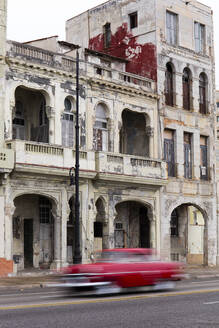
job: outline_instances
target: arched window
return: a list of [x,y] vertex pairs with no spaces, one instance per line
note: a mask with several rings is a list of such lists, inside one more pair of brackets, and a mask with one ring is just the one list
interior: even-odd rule
[[93,131],[93,146],[94,150],[99,151],[108,151],[108,131],[106,113],[106,106],[103,104],[98,104],[96,110],[96,117],[94,126]]
[[207,114],[207,75],[206,77],[205,73],[201,73],[199,77],[199,109],[200,113],[205,114]]
[[166,105],[171,106],[175,105],[174,104],[173,97],[174,93],[173,88],[173,69],[171,64],[169,63],[167,63],[166,68],[165,85],[165,101]]
[[64,112],[62,118],[62,145],[65,147],[73,147],[74,139],[74,115],[72,112],[73,107],[73,103],[69,97],[66,97],[64,103],[64,108],[65,106]]
[[183,72],[182,82],[183,86],[183,108],[186,110],[190,110],[191,108],[191,73],[189,69],[187,68],[185,68]]

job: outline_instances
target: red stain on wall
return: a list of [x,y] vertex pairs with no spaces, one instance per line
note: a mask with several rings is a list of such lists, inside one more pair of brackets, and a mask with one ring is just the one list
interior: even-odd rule
[[89,48],[96,51],[103,52],[116,57],[128,59],[129,61],[126,66],[126,71],[135,74],[150,78],[155,81],[157,80],[157,68],[156,53],[156,49],[155,45],[151,43],[141,44],[137,43],[137,37],[133,37],[133,35],[128,31],[128,27],[126,23],[119,27],[114,35],[111,35],[111,40],[110,47],[106,48],[104,46],[104,35],[100,34],[97,36],[89,40]]

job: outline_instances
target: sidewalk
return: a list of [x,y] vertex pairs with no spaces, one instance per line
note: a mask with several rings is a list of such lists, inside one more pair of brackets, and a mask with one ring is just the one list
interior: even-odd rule
[[[40,287],[44,287],[44,285],[55,280],[54,272],[49,270],[38,270],[34,269],[36,270],[24,271],[20,272],[15,276],[0,278],[0,291],[4,289],[17,289],[22,290],[27,288]],[[187,279],[198,279],[215,278],[219,278],[219,267],[214,267],[192,266],[187,266],[186,272],[187,276]]]

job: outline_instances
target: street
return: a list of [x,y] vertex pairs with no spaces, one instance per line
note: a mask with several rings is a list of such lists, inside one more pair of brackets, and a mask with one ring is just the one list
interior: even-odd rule
[[63,292],[48,288],[37,288],[18,291],[9,289],[5,290],[0,290],[0,328],[29,327],[80,327],[84,328],[113,327],[141,328],[150,327],[175,327],[179,328],[200,327],[219,327],[219,318],[218,314],[219,302],[219,279],[197,280],[180,282],[175,291],[132,293],[101,297],[86,296],[82,297],[66,297]]

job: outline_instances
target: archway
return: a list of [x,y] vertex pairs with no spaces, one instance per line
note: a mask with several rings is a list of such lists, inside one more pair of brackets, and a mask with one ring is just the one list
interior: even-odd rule
[[44,95],[41,91],[30,89],[19,85],[15,91],[15,108],[13,114],[13,133],[12,138],[17,139],[49,143],[49,122],[46,111],[46,99]]
[[96,217],[94,223],[94,228],[93,226],[94,232],[94,251],[96,250],[100,250],[106,248],[106,242],[107,244],[106,237],[107,237],[105,219],[106,219],[106,215],[104,201],[100,196],[95,203],[96,209]]
[[150,247],[151,242],[150,237],[150,230],[149,209],[148,207],[140,202],[134,201],[125,201],[116,205],[117,216],[114,223],[114,243],[116,248],[131,247],[131,248],[140,247]]
[[195,205],[191,204],[182,204],[173,210],[171,214],[170,225],[170,236],[171,258],[173,260],[182,261],[191,264],[202,265],[207,263],[207,228],[206,219],[202,210]]
[[52,214],[52,210],[54,203],[47,197],[34,194],[25,194],[15,198],[14,202],[15,208],[13,219],[13,257],[18,266],[18,270],[31,267],[38,268],[38,267],[45,268],[49,268],[54,258],[54,219]]

